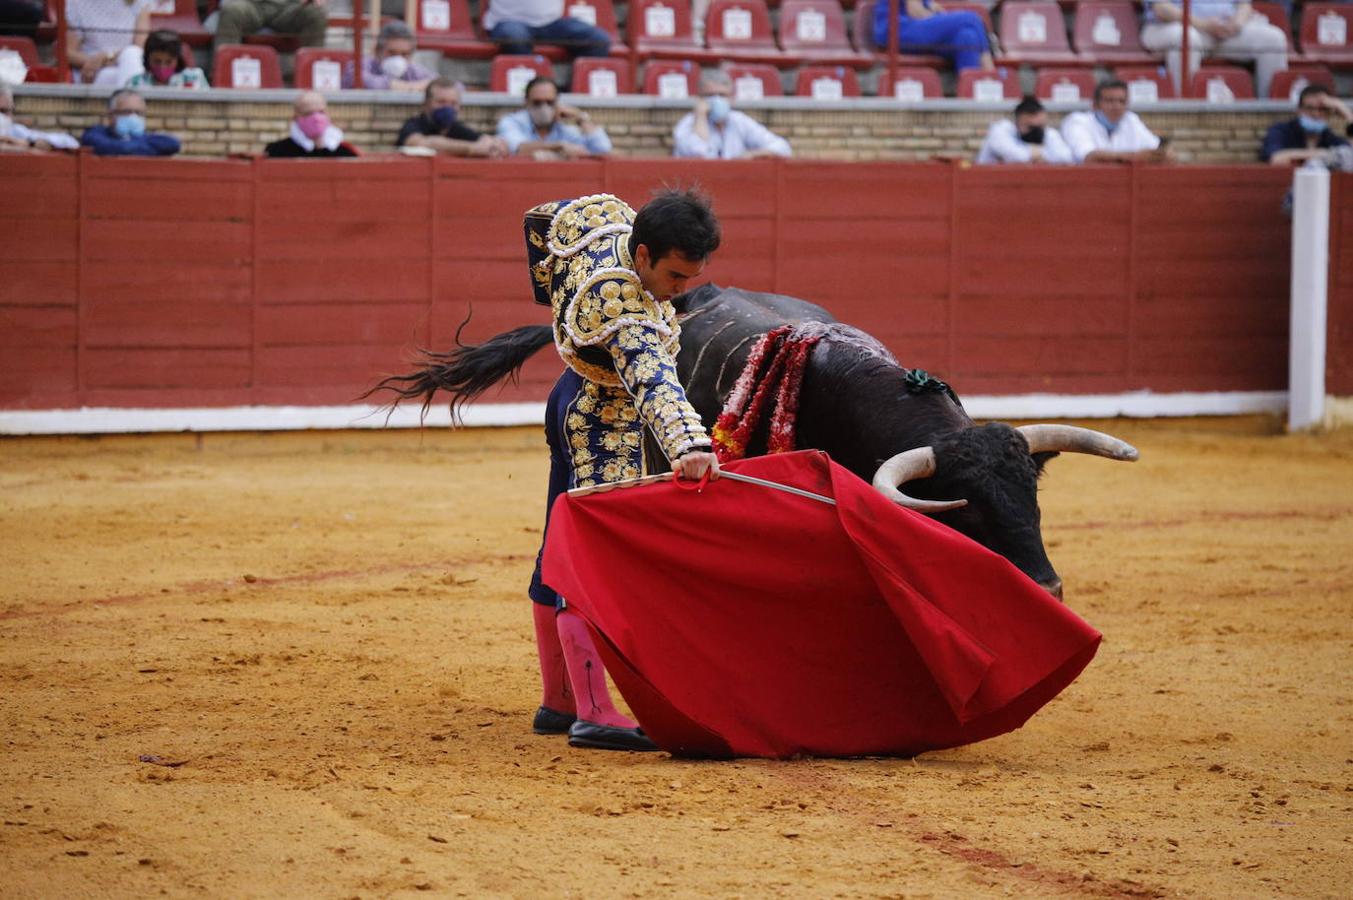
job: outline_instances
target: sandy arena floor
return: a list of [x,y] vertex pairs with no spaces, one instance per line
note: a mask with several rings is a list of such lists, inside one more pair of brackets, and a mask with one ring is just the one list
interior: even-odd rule
[[582,752],[528,730],[538,691],[525,583],[539,537],[546,459],[536,430],[0,440],[0,896],[597,896],[1349,896],[1353,870],[1353,432],[1290,438],[1265,419],[1109,423],[1103,426],[1140,446],[1144,460],[1134,467],[1081,456],[1055,460],[1043,485],[1045,535],[1073,607],[1107,636],[1083,677],[1019,732],[976,746],[904,760],[691,763],[653,755]]

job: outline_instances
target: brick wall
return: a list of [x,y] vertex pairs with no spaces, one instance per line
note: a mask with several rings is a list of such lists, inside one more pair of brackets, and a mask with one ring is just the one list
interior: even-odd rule
[[[974,155],[990,121],[1006,114],[1006,107],[960,101],[937,101],[920,109],[872,99],[828,109],[794,97],[742,107],[791,142],[798,158],[829,160],[918,160],[938,154]],[[247,94],[231,91],[207,91],[185,100],[183,92],[159,91],[148,95],[150,128],[174,133],[184,141],[186,155],[210,156],[261,151],[265,143],[285,136],[294,91],[269,91]],[[1197,103],[1173,102],[1138,111],[1156,133],[1170,136],[1182,160],[1206,163],[1255,162],[1262,135],[1270,124],[1293,113],[1287,104],[1266,102],[1242,103],[1220,109]],[[609,131],[619,155],[662,156],[670,153],[672,128],[687,108],[678,102],[635,97],[584,103]],[[417,112],[419,98],[372,92],[351,92],[330,102],[330,115],[359,149],[369,152],[390,151],[403,120]],[[101,118],[108,92],[72,86],[23,86],[16,91],[19,116],[44,129],[62,129],[76,134]],[[472,127],[490,131],[499,116],[520,106],[500,94],[470,96],[461,115]],[[1054,124],[1071,107],[1051,107]]]

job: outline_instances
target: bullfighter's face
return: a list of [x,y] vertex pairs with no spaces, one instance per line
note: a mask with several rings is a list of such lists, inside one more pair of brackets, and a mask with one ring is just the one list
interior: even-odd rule
[[659,300],[667,300],[689,289],[691,279],[698,277],[705,268],[706,260],[691,260],[673,249],[656,261],[651,260],[648,246],[640,243],[634,254],[635,269],[645,288]]

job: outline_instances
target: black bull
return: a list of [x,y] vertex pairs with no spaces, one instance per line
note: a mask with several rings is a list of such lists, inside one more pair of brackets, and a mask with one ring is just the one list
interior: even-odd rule
[[[809,357],[800,392],[797,432],[798,447],[819,449],[902,505],[927,513],[1003,556],[1059,598],[1062,584],[1043,547],[1036,484],[1046,462],[1060,451],[1083,452],[1120,460],[1135,460],[1138,451],[1121,441],[1092,430],[1060,425],[1011,426],[1003,423],[976,424],[945,386],[920,379],[891,360],[873,338],[839,323],[823,308],[796,298],[706,285],[673,300],[683,318],[678,370],[689,400],[711,428],[758,337],[779,326],[806,322],[831,323]],[[463,345],[445,353],[425,353],[422,367],[410,374],[385,379],[375,388],[394,391],[398,398],[421,398],[425,411],[437,389],[449,393],[454,410],[517,370],[531,355],[553,341],[549,326],[525,326],[499,335],[480,345]],[[748,447],[752,454],[765,451],[764,433]]]

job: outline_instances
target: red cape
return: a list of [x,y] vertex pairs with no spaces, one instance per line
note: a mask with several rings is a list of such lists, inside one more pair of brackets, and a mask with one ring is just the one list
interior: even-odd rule
[[1095,654],[1102,636],[1003,558],[945,526],[897,506],[819,451],[804,451],[732,462],[725,468],[835,498],[837,506],[727,479],[711,482],[699,493],[667,483],[559,499],[553,508],[544,558],[544,579],[592,626],[612,677],[645,731],[660,747],[678,755],[720,757],[906,755],[979,741],[1017,728],[1075,678]]

